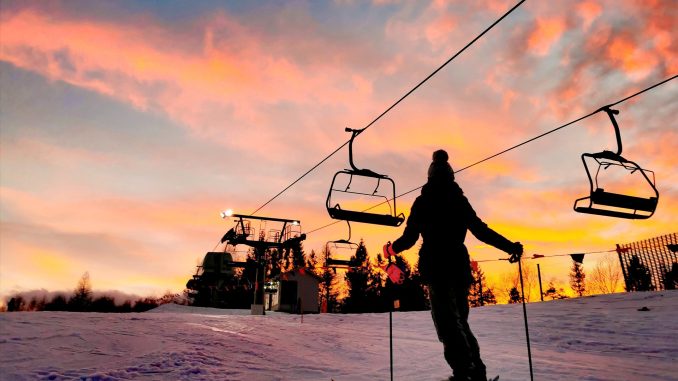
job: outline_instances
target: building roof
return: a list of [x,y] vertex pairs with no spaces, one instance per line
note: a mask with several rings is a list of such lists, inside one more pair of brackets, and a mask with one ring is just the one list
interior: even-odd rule
[[285,273],[280,274],[278,277],[282,280],[287,280],[287,278],[291,275],[295,276],[293,277],[305,276],[313,278],[319,282],[323,281],[322,280],[322,277],[314,273],[311,269],[307,268],[301,268],[297,269],[294,269]]

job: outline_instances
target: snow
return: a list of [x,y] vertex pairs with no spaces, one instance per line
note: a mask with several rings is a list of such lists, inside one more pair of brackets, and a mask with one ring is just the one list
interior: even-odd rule
[[[0,313],[0,379],[7,380],[361,380],[389,380],[388,314],[319,314],[302,316],[271,312],[265,316],[250,316],[248,311],[165,305],[147,313],[113,314],[52,312]],[[618,294],[527,304],[535,380],[614,380],[678,380],[678,291]],[[502,381],[529,381],[529,370],[521,305],[499,305],[472,309],[470,323],[480,342],[482,354],[491,375],[499,374]],[[451,374],[443,358],[441,344],[437,341],[429,311],[417,312],[394,312],[393,319],[395,380],[439,380]],[[638,311],[645,306],[650,311]]]

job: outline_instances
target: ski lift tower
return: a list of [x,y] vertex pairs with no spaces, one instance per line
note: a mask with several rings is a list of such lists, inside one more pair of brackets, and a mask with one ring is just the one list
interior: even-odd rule
[[296,220],[234,214],[227,212],[221,212],[222,219],[233,217],[236,225],[227,232],[221,239],[221,243],[227,243],[234,246],[243,245],[253,248],[255,256],[256,270],[254,299],[251,308],[251,315],[264,315],[264,289],[265,279],[264,254],[267,249],[288,249],[297,245],[306,238],[306,234],[301,233],[300,221]]

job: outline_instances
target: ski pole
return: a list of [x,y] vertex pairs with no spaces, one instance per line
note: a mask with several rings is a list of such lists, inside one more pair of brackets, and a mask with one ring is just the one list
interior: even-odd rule
[[[389,335],[390,357],[390,381],[393,381],[393,346],[392,323],[393,300],[392,289],[392,282],[388,276],[386,280],[390,303],[389,304]],[[389,255],[388,261],[390,265],[391,262],[391,257]]]
[[392,303],[389,309],[389,328],[390,348],[390,380],[393,381],[393,347],[392,326]]
[[530,372],[530,380],[532,381],[534,380],[533,375],[533,371],[531,353],[528,325],[526,306],[524,291],[523,278],[521,262],[523,261],[519,257],[518,262],[520,279],[521,289],[521,295],[523,311],[526,336],[527,344],[528,357]]
[[393,288],[394,284],[402,284],[404,275],[397,265],[397,259],[395,265],[393,262],[393,258],[396,254],[390,249],[391,244],[390,240],[384,247],[384,253],[388,260],[388,265],[383,269],[387,272],[386,286],[389,304],[389,329],[390,363],[390,380],[393,381],[393,344],[392,321],[392,313],[394,308],[400,308],[395,306],[394,292]]

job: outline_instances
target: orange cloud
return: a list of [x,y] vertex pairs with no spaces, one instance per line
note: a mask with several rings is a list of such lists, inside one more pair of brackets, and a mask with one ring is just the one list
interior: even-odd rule
[[675,17],[671,18],[669,14],[650,21],[649,25],[645,32],[645,38],[649,39],[652,41],[657,53],[666,66],[665,71],[669,73],[674,73],[678,72],[678,49],[675,34],[672,35],[671,31],[675,26],[678,21]]
[[602,12],[602,6],[598,2],[592,1],[587,1],[576,4],[576,10],[577,14],[583,19],[583,23],[582,27],[584,30],[588,30],[592,23],[599,17]]
[[554,18],[540,19],[536,19],[536,26],[528,38],[528,49],[535,54],[540,55],[544,55],[548,53],[553,45],[561,38],[566,29],[566,20],[562,17],[552,17]]
[[628,37],[621,35],[613,38],[607,49],[607,57],[612,63],[617,65],[631,78],[637,80],[645,77],[656,67],[658,60],[654,54],[646,50],[640,48],[636,45],[635,41]]
[[634,146],[633,151],[638,156],[644,158],[648,158],[644,161],[651,161],[651,163],[638,163],[643,166],[652,165],[651,169],[655,170],[658,174],[674,173],[678,165],[678,158],[675,154],[675,149],[678,145],[678,131],[665,130],[661,130],[656,133],[648,134],[647,141],[651,141],[651,144],[641,144]]

